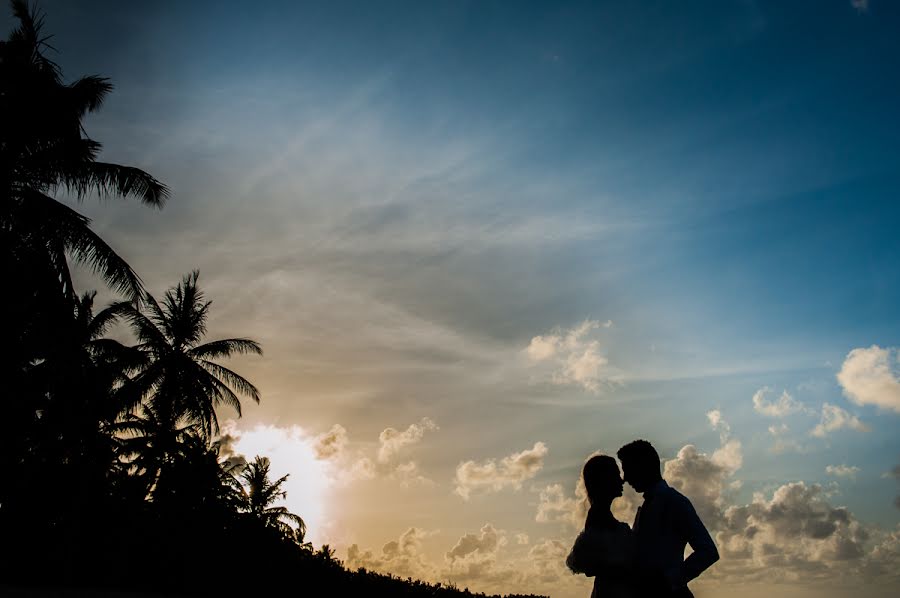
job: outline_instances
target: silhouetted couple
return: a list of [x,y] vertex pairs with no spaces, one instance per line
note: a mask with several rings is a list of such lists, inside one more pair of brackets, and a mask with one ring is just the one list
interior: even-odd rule
[[[592,598],[688,598],[693,596],[686,585],[719,559],[715,544],[688,498],[669,486],[661,476],[659,456],[653,446],[645,440],[637,440],[622,447],[617,453],[622,465],[625,480],[638,492],[643,494],[643,504],[638,508],[632,528],[614,518],[610,508],[613,500],[622,495],[623,483],[616,460],[612,456],[600,455],[591,457],[584,466],[582,474],[590,505],[584,529],[577,538],[566,563],[573,572],[595,577]],[[694,552],[684,559],[685,545],[690,545]]]

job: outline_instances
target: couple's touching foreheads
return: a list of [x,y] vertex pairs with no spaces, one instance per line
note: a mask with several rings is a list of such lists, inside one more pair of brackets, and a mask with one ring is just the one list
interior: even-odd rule
[[[607,455],[594,455],[583,465],[582,476],[590,506],[583,530],[576,539],[566,563],[571,570],[595,578],[591,598],[655,598],[670,597],[685,598],[693,596],[686,585],[718,560],[719,554],[713,541],[689,499],[668,485],[662,477],[660,458],[653,446],[645,440],[635,440],[617,451],[624,480],[615,458]],[[615,519],[611,511],[612,500],[622,495],[624,481],[643,496],[643,503],[638,509],[632,526]],[[693,551],[686,559],[683,555],[688,544]]]

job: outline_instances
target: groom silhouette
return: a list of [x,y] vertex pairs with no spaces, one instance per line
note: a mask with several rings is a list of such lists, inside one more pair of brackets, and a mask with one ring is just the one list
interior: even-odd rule
[[[633,529],[637,536],[636,573],[640,596],[648,598],[673,597],[684,598],[693,596],[686,584],[697,577],[720,558],[713,541],[688,498],[669,486],[661,476],[659,455],[647,440],[635,440],[616,451],[623,468],[624,479],[645,499],[636,514]],[[685,545],[690,545],[694,552],[684,559]]]

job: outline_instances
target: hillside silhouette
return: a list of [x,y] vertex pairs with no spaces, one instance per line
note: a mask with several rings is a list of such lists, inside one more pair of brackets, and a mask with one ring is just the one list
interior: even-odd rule
[[[218,439],[217,409],[225,405],[240,414],[243,401],[262,398],[254,384],[222,363],[233,355],[263,353],[259,344],[250,338],[205,339],[210,305],[201,288],[197,270],[186,275],[159,298],[150,293],[124,257],[91,229],[89,219],[58,199],[123,198],[160,210],[171,194],[166,186],[139,168],[98,161],[102,144],[88,137],[81,121],[100,108],[113,85],[101,76],[86,76],[66,84],[38,11],[22,0],[10,3],[19,24],[0,45],[0,276],[4,282],[0,304],[5,319],[0,377],[4,390],[0,433],[0,592],[16,595],[89,595],[88,590],[151,596],[260,595],[278,590],[296,595],[425,596],[485,596],[452,586],[345,568],[327,545],[316,549],[305,539],[307,528],[302,516],[278,505],[285,477],[272,480],[265,454],[241,464],[225,458]],[[90,268],[122,299],[98,309],[95,291],[74,288],[69,262]],[[116,341],[109,334],[127,326],[135,344]]]

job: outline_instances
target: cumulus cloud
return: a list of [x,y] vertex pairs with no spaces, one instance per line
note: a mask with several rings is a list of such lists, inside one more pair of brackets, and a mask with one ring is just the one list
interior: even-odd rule
[[384,429],[379,436],[379,446],[377,458],[379,462],[386,463],[406,446],[420,442],[427,431],[432,431],[440,429],[430,418],[425,417],[420,422],[411,424],[405,431],[399,431],[391,427]]
[[488,555],[496,553],[499,547],[507,542],[489,522],[481,528],[479,535],[467,533],[459,539],[455,546],[444,555],[447,559],[453,561],[474,554]]
[[813,437],[824,438],[830,433],[844,428],[848,428],[860,432],[865,432],[869,431],[868,426],[861,422],[857,416],[851,414],[840,407],[829,403],[824,403],[822,407],[821,417],[820,421],[810,433]]
[[755,392],[752,398],[755,411],[763,416],[775,418],[781,418],[791,414],[805,410],[803,403],[795,400],[792,395],[785,390],[777,399],[769,401],[766,397],[772,393],[771,388],[764,387]]
[[489,586],[507,586],[521,581],[522,576],[518,568],[508,561],[501,561],[499,555],[501,548],[508,543],[505,534],[490,523],[486,523],[477,534],[465,533],[450,550],[445,553],[446,566],[442,572],[442,576],[456,583],[476,583]]
[[612,327],[612,321],[602,322],[595,320],[588,320],[569,330],[557,329],[546,335],[534,336],[525,352],[533,363],[549,363],[553,368],[551,379],[554,384],[581,386],[591,392],[599,392],[603,386],[615,379],[607,370],[608,360],[601,354],[599,341],[590,337],[594,330]]
[[882,348],[876,345],[866,348],[855,348],[847,355],[837,376],[838,381],[848,399],[859,405],[873,405],[883,409],[900,413],[900,378],[897,374],[897,366],[900,355],[895,348]]
[[729,507],[724,514],[717,540],[725,564],[735,573],[758,575],[763,571],[771,579],[799,572],[811,575],[843,562],[860,560],[865,553],[865,544],[870,534],[845,507],[835,507],[828,503],[826,494],[819,485],[808,486],[802,482],[791,482],[775,490],[770,500],[757,492],[750,504]]
[[564,562],[569,550],[567,545],[557,539],[547,539],[531,547],[529,554],[532,563],[532,570],[529,578],[541,583],[552,583],[558,581],[565,575]]
[[330,430],[316,437],[314,444],[314,448],[317,458],[322,459],[329,459],[338,456],[344,449],[348,441],[347,430],[339,424],[334,424]]
[[519,489],[523,482],[534,477],[542,468],[548,449],[544,442],[536,442],[533,447],[503,458],[499,462],[494,459],[489,459],[479,463],[471,460],[460,463],[456,468],[455,483],[455,493],[467,501],[473,491],[496,492],[508,487]]
[[741,467],[743,463],[742,445],[740,441],[731,437],[731,428],[718,409],[706,413],[711,426],[720,433],[720,446],[710,455],[700,451],[693,445],[686,445],[680,449],[675,458],[665,461],[663,475],[666,481],[690,499],[701,518],[707,525],[714,526],[721,518],[728,492],[731,488],[729,480]]
[[575,498],[567,496],[563,486],[558,483],[549,485],[539,491],[539,501],[535,521],[542,523],[565,522],[576,528],[583,524],[589,507],[583,483],[580,479],[576,489],[576,494]]
[[357,544],[352,544],[348,549],[348,555],[346,565],[348,569],[353,570],[361,568],[383,572],[389,572],[402,577],[409,576],[422,579],[432,579],[435,573],[433,566],[429,564],[422,551],[422,540],[433,534],[415,527],[410,527],[396,540],[390,541],[383,545],[380,553],[376,554],[368,550],[361,550]]
[[826,473],[832,476],[854,479],[861,469],[856,466],[849,466],[845,464],[840,465],[827,465],[825,469]]

